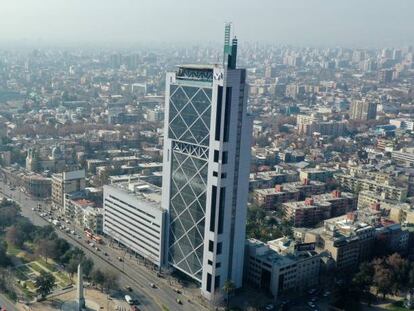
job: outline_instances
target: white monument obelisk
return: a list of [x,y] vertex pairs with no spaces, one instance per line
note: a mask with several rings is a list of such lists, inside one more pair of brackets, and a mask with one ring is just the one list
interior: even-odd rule
[[78,310],[81,311],[85,309],[85,301],[84,294],[83,281],[82,268],[80,263],[78,266],[78,281],[77,296],[78,306]]

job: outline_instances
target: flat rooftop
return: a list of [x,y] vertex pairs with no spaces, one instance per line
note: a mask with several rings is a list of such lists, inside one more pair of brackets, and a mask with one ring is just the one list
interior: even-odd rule
[[141,181],[137,181],[127,182],[129,181],[113,183],[107,186],[112,187],[123,191],[124,192],[134,196],[134,197],[147,203],[153,207],[161,210],[161,204],[162,192],[161,188],[147,182],[139,180]]

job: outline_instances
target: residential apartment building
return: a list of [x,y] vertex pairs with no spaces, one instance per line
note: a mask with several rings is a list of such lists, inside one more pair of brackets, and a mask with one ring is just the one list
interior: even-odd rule
[[65,172],[52,175],[52,202],[54,206],[61,209],[64,205],[65,194],[81,191],[85,189],[85,170],[77,170],[75,171]]
[[277,185],[273,188],[263,189],[258,189],[254,190],[252,195],[254,203],[267,209],[271,210],[281,206],[282,203],[293,201],[297,201],[302,200],[311,195],[315,194],[320,194],[325,192],[326,187],[325,183],[317,181],[312,181],[304,180],[303,182],[299,182],[285,183]]
[[351,119],[356,120],[361,120],[365,121],[369,120],[373,120],[376,118],[377,110],[377,104],[374,102],[363,100],[355,100],[351,102],[350,115]]
[[275,187],[275,185],[285,183],[297,181],[299,178],[299,173],[294,170],[276,170],[274,171],[268,171],[253,173],[250,174],[249,190],[251,191],[255,189],[266,189]]
[[288,220],[292,221],[294,227],[308,227],[313,226],[326,219],[343,215],[356,209],[357,203],[357,197],[350,193],[343,193],[337,190],[336,190],[331,193],[316,195],[308,198],[304,201],[291,202],[283,203],[282,206],[284,213],[284,218]]
[[297,115],[297,130],[299,135],[303,135],[310,136],[316,133],[321,135],[336,136],[340,136],[344,134],[345,126],[345,121],[328,120],[324,120],[319,117],[315,115]]
[[338,172],[337,171],[336,169],[326,168],[321,168],[317,167],[315,168],[309,168],[301,169],[299,175],[300,180],[303,181],[307,180],[310,181],[314,181],[327,182],[333,178],[334,173]]
[[404,187],[392,185],[392,180],[388,177],[382,174],[372,173],[362,173],[351,172],[350,174],[342,173],[338,173],[334,175],[335,178],[342,188],[348,190],[355,192],[366,190],[375,192],[383,195],[387,199],[393,200],[401,202],[405,201],[407,197],[408,185]]

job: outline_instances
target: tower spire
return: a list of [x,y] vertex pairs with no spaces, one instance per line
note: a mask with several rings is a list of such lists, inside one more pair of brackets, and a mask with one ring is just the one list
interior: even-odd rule
[[224,67],[230,69],[235,69],[236,67],[237,51],[237,39],[235,36],[231,41],[232,24],[233,23],[229,22],[225,24],[224,49],[224,55],[223,59],[224,63]]

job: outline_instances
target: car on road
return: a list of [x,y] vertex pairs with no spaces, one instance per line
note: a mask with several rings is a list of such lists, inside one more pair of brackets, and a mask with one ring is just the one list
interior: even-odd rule
[[126,295],[125,294],[125,298],[126,302],[130,305],[133,305],[134,304],[134,300],[130,297],[132,296]]
[[331,292],[327,290],[327,291],[324,292],[323,295],[325,297],[329,296],[331,293]]
[[157,286],[153,283],[151,283],[149,284],[151,288],[157,288]]
[[118,257],[118,261],[123,262],[123,261],[122,257]]
[[181,294],[181,290],[180,290],[176,288],[172,289],[178,294]]
[[132,292],[133,291],[131,287],[130,286],[126,286],[125,289],[130,292]]
[[181,306],[182,302],[179,298],[176,298],[177,305],[178,304],[180,304]]

